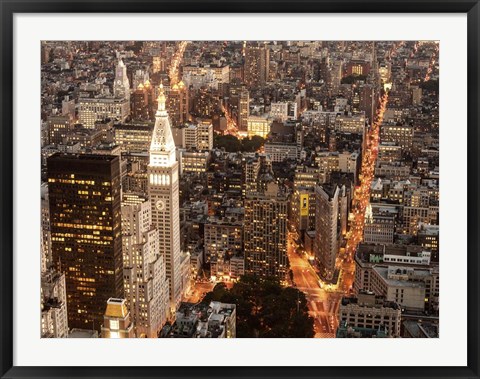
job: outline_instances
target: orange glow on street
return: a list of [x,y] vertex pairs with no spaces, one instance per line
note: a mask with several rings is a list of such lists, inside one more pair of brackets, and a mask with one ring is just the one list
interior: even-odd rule
[[172,86],[178,83],[179,81],[179,69],[181,62],[182,62],[184,53],[189,42],[187,41],[182,41],[178,43],[177,50],[176,50],[172,58],[171,64],[170,65],[169,72],[170,86]]

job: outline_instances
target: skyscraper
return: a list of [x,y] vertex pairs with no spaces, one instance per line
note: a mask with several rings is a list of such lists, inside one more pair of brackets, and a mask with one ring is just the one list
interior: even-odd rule
[[134,333],[136,337],[156,338],[166,320],[167,315],[169,291],[166,277],[165,260],[159,249],[158,230],[151,224],[151,206],[149,200],[141,203],[127,205],[122,202],[122,225],[125,297],[134,327]]
[[129,80],[127,74],[127,69],[122,59],[120,59],[116,67],[115,72],[114,93],[115,97],[124,98],[129,101],[130,99],[130,87]]
[[238,120],[237,124],[239,125],[239,130],[243,131],[247,131],[248,127],[249,107],[249,92],[246,88],[242,88],[239,93],[238,98]]
[[288,271],[287,264],[287,218],[288,200],[284,189],[275,182],[271,164],[267,156],[260,156],[260,163],[256,177],[257,187],[246,192],[245,205],[244,230],[245,273],[266,277],[272,276],[284,280]]
[[167,101],[166,105],[169,116],[172,123],[172,126],[176,127],[181,125],[188,121],[189,115],[189,106],[188,91],[182,80],[178,84],[174,84],[168,92],[167,95]]
[[66,285],[68,320],[69,328],[93,329],[100,331],[103,320],[103,314],[106,301],[111,297],[123,297],[123,278],[120,199],[120,172],[119,157],[111,155],[81,155],[55,154],[47,160],[48,172],[49,200],[52,245],[52,260],[58,272],[65,273]]
[[157,228],[159,236],[159,249],[164,254],[166,265],[166,272],[169,283],[170,306],[173,312],[181,300],[182,292],[180,236],[179,211],[179,186],[178,163],[175,157],[175,145],[172,134],[169,117],[166,108],[166,100],[163,90],[163,85],[160,85],[160,90],[158,98],[158,107],[155,117],[156,119],[150,149],[150,157],[147,171],[148,175],[148,190],[152,213],[152,223]]
[[245,270],[246,274],[251,274],[263,277],[276,277],[284,281],[288,270],[287,265],[287,210],[288,206],[287,197],[279,191],[278,185],[271,181],[267,186],[267,190],[263,193],[248,195],[245,201],[244,239],[245,261]]
[[265,44],[259,43],[247,43],[245,50],[245,62],[244,75],[246,84],[251,87],[256,87],[264,85],[267,81],[269,76],[269,48]]
[[137,120],[149,120],[148,94],[143,84],[139,84],[136,90],[132,93],[131,100],[131,115],[132,119]]
[[48,192],[48,183],[43,183],[41,187],[41,230],[41,262],[42,272],[45,271],[52,266],[51,247],[50,217],[49,205]]
[[346,205],[346,191],[344,186],[340,187],[336,185],[328,185],[316,186],[316,226],[315,230],[316,232],[314,246],[315,260],[320,269],[320,274],[327,280],[332,280],[334,276],[336,265],[336,260],[339,250],[342,233],[342,212],[346,213],[345,205]]

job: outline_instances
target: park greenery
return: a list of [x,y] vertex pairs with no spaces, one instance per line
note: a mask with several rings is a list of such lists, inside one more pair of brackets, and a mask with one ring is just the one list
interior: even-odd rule
[[353,74],[342,78],[341,80],[341,84],[352,84],[358,81],[366,81],[366,76],[364,75],[359,75]]
[[304,293],[292,287],[283,287],[277,279],[271,278],[266,279],[255,276],[244,276],[229,289],[222,283],[217,284],[212,291],[205,295],[203,302],[208,304],[212,301],[217,301],[236,304],[236,338],[310,338],[314,336],[314,325],[313,318],[308,314],[307,301]]
[[435,92],[438,92],[439,88],[439,82],[440,81],[431,79],[427,81],[421,83],[420,86],[423,90]]
[[233,135],[226,135],[214,134],[214,148],[224,148],[228,152],[254,152],[261,148],[265,144],[265,139],[259,136],[248,137],[240,139]]

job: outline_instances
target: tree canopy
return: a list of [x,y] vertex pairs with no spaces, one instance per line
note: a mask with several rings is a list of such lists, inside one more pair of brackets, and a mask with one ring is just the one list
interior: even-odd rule
[[261,148],[264,144],[265,143],[265,139],[259,136],[251,136],[253,137],[248,137],[244,138],[241,140],[242,146],[242,151],[249,152],[254,152]]
[[224,148],[228,152],[254,152],[258,150],[265,143],[265,139],[259,136],[247,137],[240,140],[236,136],[232,135],[220,135],[216,134],[214,137],[214,148]]
[[236,304],[236,333],[238,338],[250,338],[254,337],[267,338],[309,338],[314,336],[313,318],[309,316],[305,295],[300,291],[291,287],[282,287],[277,279],[273,278],[262,279],[256,276],[243,276],[229,291],[223,283],[217,284],[212,291],[205,295],[203,302],[217,301]]
[[366,76],[364,75],[357,75],[353,74],[342,78],[341,80],[341,84],[352,84],[356,82],[357,81],[366,81]]
[[437,80],[430,79],[430,80],[423,82],[420,85],[421,88],[428,91],[433,91],[438,92],[439,88],[439,81]]

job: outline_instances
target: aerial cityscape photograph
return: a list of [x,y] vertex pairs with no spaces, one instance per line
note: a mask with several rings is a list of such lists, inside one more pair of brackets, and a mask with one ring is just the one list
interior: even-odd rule
[[439,41],[372,41],[41,41],[41,171],[40,338],[439,338]]

